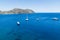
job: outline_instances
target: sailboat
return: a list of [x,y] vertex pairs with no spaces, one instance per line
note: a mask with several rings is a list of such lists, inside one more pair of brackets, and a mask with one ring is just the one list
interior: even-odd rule
[[24,20],[28,21],[29,20],[28,17]]
[[28,21],[29,20],[28,17],[28,13],[27,16],[25,20]]

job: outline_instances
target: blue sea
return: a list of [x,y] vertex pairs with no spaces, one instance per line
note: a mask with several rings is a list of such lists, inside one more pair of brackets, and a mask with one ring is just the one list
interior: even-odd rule
[[[30,14],[0,14],[0,40],[60,40],[60,15],[59,13],[34,13]],[[57,20],[53,20],[51,19],[55,17],[58,18],[59,18],[58,22]],[[17,21],[21,22],[20,23],[20,25],[17,25]],[[27,16],[29,20],[26,20]]]

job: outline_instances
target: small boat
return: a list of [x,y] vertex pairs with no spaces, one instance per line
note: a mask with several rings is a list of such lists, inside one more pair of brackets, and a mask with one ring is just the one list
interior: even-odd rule
[[36,18],[36,20],[39,20],[39,18]]
[[26,18],[26,22],[27,21],[30,19]]
[[21,22],[17,21],[17,25],[20,25],[20,23]]
[[28,17],[24,20],[28,21],[29,20]]
[[55,17],[51,19],[54,20],[58,21],[60,19]]

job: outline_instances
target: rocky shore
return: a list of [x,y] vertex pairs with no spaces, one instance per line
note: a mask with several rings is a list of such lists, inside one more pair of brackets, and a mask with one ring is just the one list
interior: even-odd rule
[[15,14],[26,13],[34,13],[34,11],[30,9],[24,9],[14,8],[14,9],[7,11],[1,11],[0,9],[0,14]]

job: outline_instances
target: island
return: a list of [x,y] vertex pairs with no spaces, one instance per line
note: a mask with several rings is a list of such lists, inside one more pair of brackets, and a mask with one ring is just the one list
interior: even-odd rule
[[27,13],[34,13],[34,11],[30,9],[24,9],[14,8],[14,9],[7,11],[1,11],[0,9],[0,14],[16,14]]

